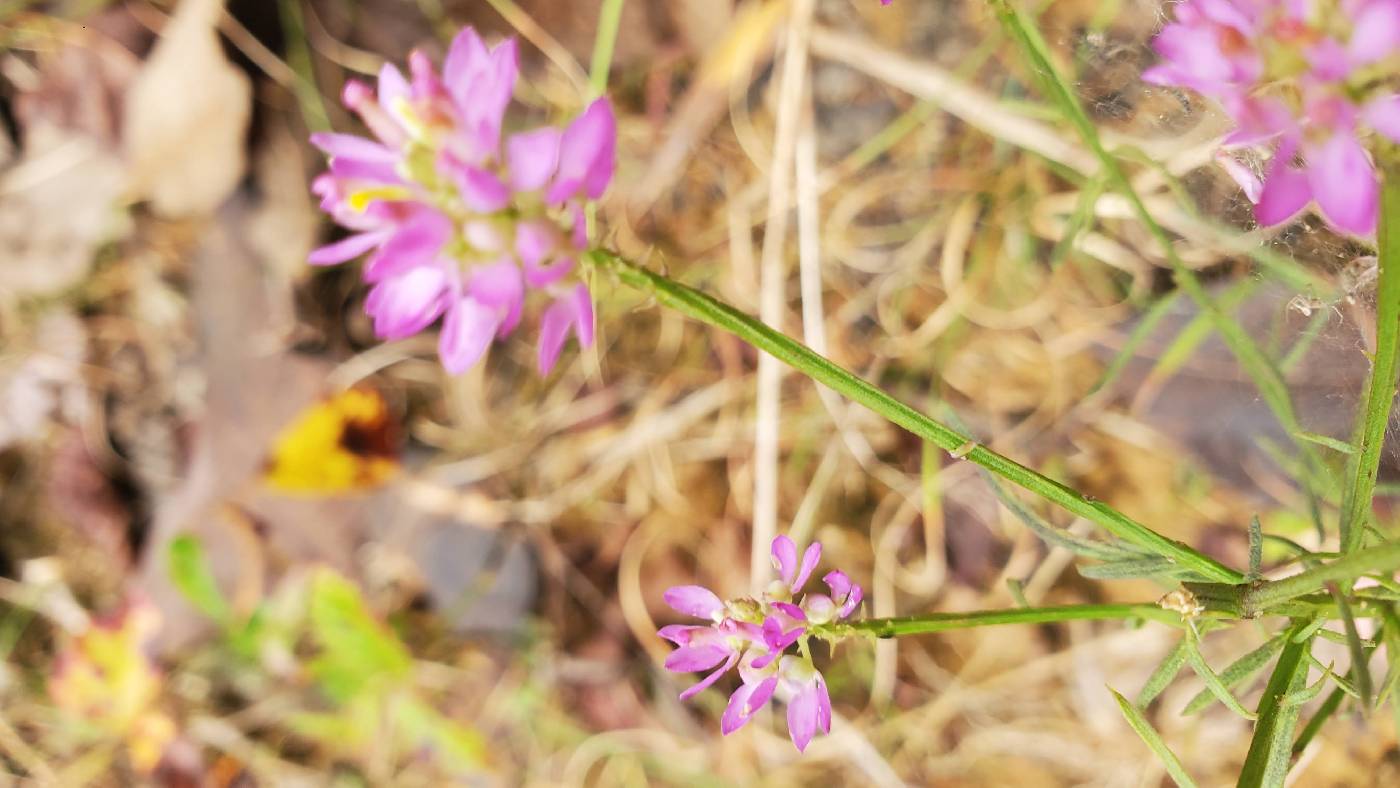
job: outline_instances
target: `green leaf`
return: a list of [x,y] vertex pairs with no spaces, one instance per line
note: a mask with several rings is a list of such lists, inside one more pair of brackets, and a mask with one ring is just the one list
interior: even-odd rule
[[476,772],[485,764],[486,743],[480,734],[446,717],[416,698],[403,698],[395,705],[395,715],[404,735],[412,741],[415,747],[427,747],[437,755],[441,763],[450,770],[457,772]]
[[1171,563],[1167,559],[1148,556],[1142,552],[1121,544],[1108,544],[1085,539],[1046,522],[1021,501],[989,472],[984,470],[980,473],[1003,505],[1032,532],[1049,546],[1063,548],[1077,555],[1105,561],[1116,561],[1128,558],[1144,558]]
[[1294,624],[1285,636],[1286,642],[1260,700],[1251,744],[1238,781],[1239,788],[1257,788],[1282,786],[1290,765],[1293,731],[1299,718],[1299,707],[1285,707],[1280,701],[1289,693],[1300,689],[1306,678],[1312,640],[1304,638],[1300,643],[1294,639],[1310,628],[1311,622],[1301,621]]
[[1255,720],[1255,714],[1246,709],[1234,696],[1219,676],[1210,668],[1200,651],[1193,630],[1188,629],[1186,638],[1187,648],[1187,660],[1197,674],[1204,681],[1209,692],[1224,705],[1232,711],[1246,719]]
[[1358,452],[1351,456],[1348,466],[1349,483],[1343,496],[1343,509],[1340,521],[1342,553],[1354,551],[1361,545],[1364,525],[1371,509],[1383,444],[1396,391],[1397,361],[1400,356],[1400,172],[1392,165],[1383,171],[1378,236],[1378,280],[1376,298],[1376,348],[1370,380],[1358,413],[1357,438]]
[[175,537],[170,543],[168,555],[168,569],[174,585],[193,606],[206,616],[226,626],[232,618],[230,609],[221,592],[207,562],[200,542],[193,536],[185,534]]
[[1110,506],[1074,490],[989,449],[969,441],[968,437],[929,417],[775,329],[728,304],[604,250],[593,249],[583,257],[594,270],[614,276],[620,282],[654,298],[660,304],[728,332],[845,397],[948,452],[960,452],[958,456],[1040,496],[1071,513],[1086,518],[1122,540],[1146,552],[1166,557],[1208,579],[1234,584],[1244,583],[1244,575],[1180,542],[1165,537]]
[[1177,303],[1182,291],[1174,290],[1159,298],[1143,313],[1117,353],[1107,367],[1101,378],[1089,393],[1090,397],[1109,386],[1120,376],[1134,356],[1138,348],[1151,334]]
[[1157,756],[1177,785],[1183,788],[1193,788],[1196,784],[1186,771],[1183,765],[1138,708],[1113,689],[1109,688],[1119,706],[1122,713],[1129,724],[1142,740]]
[[1355,453],[1355,447],[1350,443],[1317,433],[1306,431],[1298,431],[1293,434],[1296,438],[1325,447],[1344,454],[1351,455]]
[[391,686],[407,677],[412,664],[411,657],[401,642],[379,621],[370,614],[357,587],[349,581],[327,569],[317,573],[312,583],[309,617],[312,634],[322,651],[312,664],[313,673],[329,697],[344,702],[365,690]]
[[1076,569],[1080,575],[1086,578],[1104,580],[1117,579],[1153,578],[1169,574],[1175,567],[1170,560],[1158,557],[1147,557],[1090,565],[1076,565]]
[[1187,655],[1187,644],[1184,637],[1167,654],[1162,661],[1146,681],[1137,698],[1136,705],[1145,709],[1175,678],[1186,661]]
[[1262,546],[1263,542],[1261,522],[1256,514],[1251,519],[1248,530],[1249,559],[1248,574],[1251,579],[1260,577],[1262,561]]
[[[1220,674],[1220,678],[1225,687],[1232,690],[1238,687],[1262,669],[1268,662],[1284,645],[1284,638],[1280,635],[1271,639],[1237,659],[1225,668]],[[1215,697],[1209,688],[1203,690],[1191,699],[1181,712],[1183,716],[1195,714],[1210,704]]]

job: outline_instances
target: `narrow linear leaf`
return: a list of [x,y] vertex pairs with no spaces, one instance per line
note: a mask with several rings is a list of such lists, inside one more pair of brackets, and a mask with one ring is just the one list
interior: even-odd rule
[[1355,447],[1348,442],[1317,433],[1306,431],[1293,432],[1293,437],[1322,446],[1347,455],[1355,454]]
[[1378,280],[1376,296],[1376,348],[1370,380],[1358,416],[1356,433],[1358,450],[1350,459],[1348,466],[1349,483],[1343,496],[1343,509],[1340,521],[1342,552],[1354,552],[1361,544],[1364,524],[1371,508],[1385,434],[1396,393],[1397,360],[1400,356],[1400,172],[1391,166],[1383,172],[1378,237]]
[[1146,708],[1175,678],[1185,663],[1187,656],[1186,650],[1187,646],[1184,636],[1167,654],[1149,677],[1140,691],[1135,704],[1141,708]]
[[1252,720],[1256,718],[1255,713],[1248,710],[1234,696],[1221,679],[1209,666],[1200,651],[1194,636],[1189,630],[1186,638],[1187,646],[1187,660],[1197,674],[1205,683],[1207,688],[1219,701],[1233,712],[1246,719]]
[[1301,754],[1327,721],[1337,711],[1345,697],[1345,693],[1340,689],[1335,689],[1321,705],[1313,716],[1304,727],[1291,749],[1289,758],[1294,758]]
[[1137,350],[1175,306],[1181,295],[1181,291],[1175,290],[1161,297],[1148,308],[1128,336],[1120,349],[1108,365],[1101,378],[1089,392],[1090,396],[1112,385],[1127,367],[1128,363],[1134,358]]
[[[1285,639],[1281,636],[1277,636],[1240,657],[1226,667],[1220,674],[1220,679],[1227,688],[1233,690],[1241,685],[1261,670],[1275,654],[1283,648]],[[1204,689],[1190,700],[1181,712],[1183,716],[1195,714],[1208,706],[1215,696],[1209,689]]]
[[1175,783],[1183,788],[1191,788],[1196,785],[1185,769],[1183,765],[1138,708],[1116,691],[1109,688],[1122,713],[1129,724],[1147,746],[1155,753]]
[[1311,622],[1301,621],[1292,626],[1285,636],[1287,642],[1280,655],[1261,699],[1250,747],[1237,784],[1241,788],[1261,788],[1265,786],[1281,786],[1288,772],[1292,747],[1292,736],[1299,717],[1299,707],[1285,707],[1281,702],[1286,695],[1299,689],[1306,678],[1308,662],[1306,657],[1310,652],[1312,642],[1310,638],[1296,639],[1311,627]]
[[1286,707],[1295,707],[1304,705],[1319,696],[1327,684],[1329,678],[1337,680],[1338,689],[1342,689],[1342,683],[1330,666],[1324,667],[1324,675],[1312,686],[1305,686],[1299,690],[1291,692],[1279,702]]
[[1167,559],[1156,557],[1148,557],[1109,562],[1093,565],[1077,565],[1076,569],[1081,576],[1090,579],[1129,579],[1158,577],[1174,569],[1173,563]]
[[1260,577],[1262,561],[1262,527],[1259,519],[1256,515],[1251,518],[1248,530],[1249,560],[1248,575],[1251,579]]
[[188,601],[203,614],[221,624],[226,624],[231,618],[230,609],[219,588],[206,559],[202,546],[195,537],[186,534],[175,537],[169,544],[168,565],[171,578],[175,586]]
[[1019,520],[1040,539],[1052,547],[1061,547],[1078,555],[1104,561],[1115,561],[1130,557],[1141,558],[1147,555],[1129,547],[1092,541],[1075,535],[1064,529],[1055,527],[1038,516],[990,473],[982,470],[982,475],[1002,504]]
[[1335,583],[1329,583],[1326,587],[1336,606],[1343,623],[1347,644],[1351,659],[1350,674],[1358,695],[1358,700],[1365,706],[1369,706],[1372,689],[1372,684],[1366,652],[1354,618],[1351,606]]

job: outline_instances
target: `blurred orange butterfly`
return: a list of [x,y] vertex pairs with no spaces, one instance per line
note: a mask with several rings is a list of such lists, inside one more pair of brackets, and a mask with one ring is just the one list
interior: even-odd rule
[[383,484],[395,475],[400,467],[397,448],[398,430],[390,418],[386,402],[380,392],[367,388],[352,388],[325,398],[307,408],[279,434],[265,467],[263,480],[271,488],[281,492],[311,494],[331,494],[364,490]]

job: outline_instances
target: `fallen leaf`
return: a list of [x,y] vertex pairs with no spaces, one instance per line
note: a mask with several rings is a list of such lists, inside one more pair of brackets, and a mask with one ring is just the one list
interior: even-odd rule
[[180,3],[127,96],[122,135],[137,195],[148,198],[155,213],[167,217],[197,216],[213,212],[238,184],[246,169],[245,138],[251,115],[251,85],[247,76],[230,64],[223,53],[215,27],[223,9],[223,0],[186,0]]

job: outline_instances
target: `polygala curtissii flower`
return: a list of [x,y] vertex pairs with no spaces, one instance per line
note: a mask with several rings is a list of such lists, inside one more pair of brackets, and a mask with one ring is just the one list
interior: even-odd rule
[[[830,732],[831,708],[826,682],[811,660],[807,640],[825,626],[846,619],[855,612],[863,598],[862,588],[837,569],[823,577],[831,594],[801,592],[820,560],[821,545],[813,542],[799,557],[795,543],[788,536],[778,536],[771,544],[772,561],[779,574],[760,597],[723,600],[709,589],[694,585],[673,587],[663,594],[668,605],[679,612],[709,622],[703,625],[669,625],[657,633],[678,646],[668,657],[664,667],[675,672],[712,672],[680,694],[685,701],[717,682],[724,674],[737,667],[742,684],[733,692],[721,720],[721,731],[727,736],[743,726],[783,687],[787,698],[789,735],[799,751],[805,750],[817,731]],[[797,645],[797,653],[788,652]]]
[[477,364],[494,340],[508,336],[520,325],[529,294],[542,293],[551,300],[539,319],[537,365],[542,375],[552,368],[571,332],[584,347],[594,339],[593,303],[585,285],[571,278],[579,255],[588,245],[585,203],[603,196],[615,166],[616,122],[607,99],[594,100],[566,128],[543,127],[506,135],[504,129],[518,71],[516,43],[510,38],[490,49],[470,27],[455,36],[439,72],[424,52],[411,52],[407,77],[390,63],[379,72],[377,89],[355,80],[345,85],[342,102],[359,116],[373,137],[317,132],[310,140],[329,157],[329,169],[312,183],[322,209],[350,234],[311,253],[309,263],[333,265],[369,254],[361,273],[370,287],[364,307],[379,338],[397,339],[416,334],[441,319],[439,354],[444,367],[456,375]]
[[1400,99],[1395,78],[1400,74],[1400,0],[1188,0],[1171,6],[1174,19],[1155,39],[1152,46],[1164,61],[1143,73],[1149,83],[1187,88],[1217,100],[1237,126],[1225,142],[1226,149],[1261,148],[1272,154],[1261,175],[1225,155],[1221,162],[1254,204],[1256,219],[1265,226],[1286,222],[1313,202],[1330,225],[1346,233],[1367,237],[1375,232],[1378,210],[1379,180],[1368,146],[1380,136],[1400,144]]

